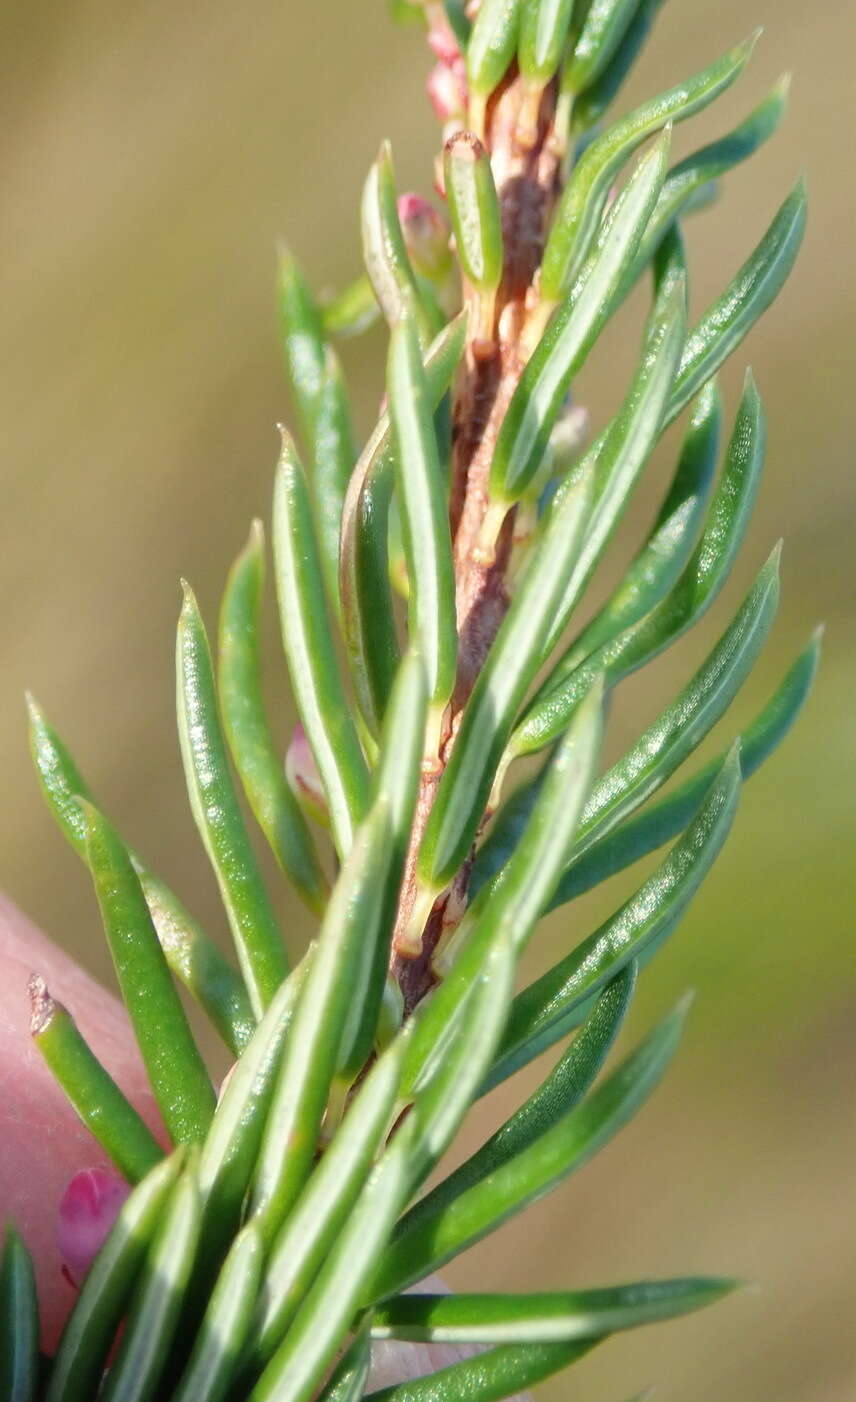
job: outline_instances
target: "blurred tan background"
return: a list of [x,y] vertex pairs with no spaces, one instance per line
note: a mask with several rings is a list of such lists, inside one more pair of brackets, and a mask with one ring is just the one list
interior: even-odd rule
[[[0,413],[3,435],[0,882],[29,913],[103,977],[109,973],[88,882],[43,809],[27,758],[22,692],[29,685],[66,736],[104,806],[214,931],[223,932],[214,891],[184,800],[173,720],[172,642],[182,573],[194,583],[212,623],[222,579],[254,513],[267,516],[277,420],[290,412],[280,369],[272,295],[274,240],[285,233],[318,287],[350,277],[357,267],[357,194],[380,136],[392,135],[401,186],[427,190],[436,131],[421,93],[427,63],[417,33],[393,31],[380,0],[223,4],[35,0],[6,10],[0,68],[1,274]],[[542,1394],[610,1402],[655,1382],[662,1402],[842,1402],[856,1395],[854,1128],[854,692],[853,243],[851,60],[856,27],[849,5],[689,0],[665,7],[655,36],[622,101],[624,108],[702,66],[760,21],[768,31],[739,87],[675,137],[679,153],[728,128],[757,102],[784,67],[796,70],[790,118],[771,146],[728,179],[724,201],[690,232],[697,312],[742,262],[800,169],[808,168],[812,206],[808,240],[792,283],[724,377],[731,412],[745,363],[752,359],[771,417],[768,469],[759,508],[735,578],[711,622],[628,689],[614,710],[612,747],[629,741],[692,670],[778,535],[786,535],[781,621],[728,727],[731,734],[768,693],[818,618],[829,624],[822,677],[802,723],[775,761],[747,789],[734,838],[681,931],[645,976],[633,1021],[638,1030],[689,985],[698,994],[681,1060],[638,1122],[564,1189],[448,1272],[468,1287],[597,1284],[640,1275],[703,1270],[741,1274],[763,1287],[692,1320],[612,1342]],[[612,402],[636,350],[638,321],[631,309],[580,388],[595,412]],[[531,962],[584,933],[641,879],[639,871],[553,921]],[[379,392],[384,340],[375,334],[345,349],[360,426],[367,429]],[[640,495],[632,527],[648,521],[675,439]],[[272,647],[271,693],[283,741],[290,719],[280,664]],[[295,948],[307,934],[305,916],[282,892],[279,905]],[[502,1107],[488,1103],[478,1114],[488,1124]]]

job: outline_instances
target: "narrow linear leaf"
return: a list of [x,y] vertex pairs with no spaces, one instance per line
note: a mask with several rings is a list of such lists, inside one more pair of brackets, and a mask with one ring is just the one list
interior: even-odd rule
[[253,1325],[251,1357],[261,1367],[272,1357],[362,1191],[376,1155],[382,1150],[394,1111],[408,1038],[399,1037],[374,1064],[297,1202],[271,1246],[263,1286]]
[[365,182],[361,210],[363,254],[366,269],[378,302],[388,323],[392,327],[405,317],[412,319],[418,328],[421,344],[426,345],[439,328],[433,324],[423,302],[406,249],[397,207],[397,197],[390,145],[384,142]]
[[[581,663],[574,665],[574,648],[560,660],[528,708],[510,743],[515,754],[535,752],[561,733],[580,696],[585,693],[594,675],[602,668],[611,687],[670,646],[703,616],[728,578],[752,514],[764,462],[766,442],[766,426],[762,403],[749,373],[729,444],[722,478],[714,497],[701,539],[671,592],[647,614],[598,648]],[[712,458],[715,445],[710,439],[707,446]]]
[[559,202],[545,249],[541,270],[541,293],[548,302],[557,302],[572,282],[593,242],[611,184],[630,155],[644,140],[670,123],[682,121],[707,106],[736,80],[748,61],[758,37],[758,32],[711,65],[675,87],[638,107],[595,139],[580,158]]
[[104,1402],[155,1402],[170,1346],[174,1338],[198,1240],[201,1214],[194,1160],[192,1154],[171,1193],[139,1279],[119,1349],[100,1395]]
[[29,984],[32,1038],[46,1064],[81,1120],[125,1178],[136,1184],[164,1156],[148,1127],[90,1048],[67,1010],[50,996],[43,979],[33,975]]
[[[585,854],[571,862],[557,889],[556,903],[565,903],[639,860],[677,835],[696,815],[707,791],[725,757],[721,755],[707,764],[670,794],[635,817],[629,819],[588,848]],[[743,781],[753,775],[788,734],[810,693],[819,662],[820,636],[819,630],[790,669],[773,695],[751,724],[739,736]]]
[[381,312],[370,281],[366,274],[362,274],[327,301],[323,302],[320,309],[323,329],[327,335],[345,339],[359,335],[374,325],[380,318]]
[[579,371],[611,312],[613,299],[653,210],[666,172],[670,136],[667,130],[641,160],[610,213],[602,239],[531,356],[513,396],[499,434],[489,477],[491,497],[509,504],[523,494],[538,468],[573,376]]
[[319,1402],[358,1402],[363,1397],[371,1363],[371,1347],[369,1333],[364,1330],[355,1337],[319,1398]]
[[441,716],[454,686],[457,656],[457,636],[455,616],[455,583],[447,503],[432,416],[432,405],[415,327],[410,320],[403,320],[392,330],[388,370],[390,412],[395,444],[396,483],[402,510],[402,526],[410,589],[408,609],[410,641],[423,660],[437,741]]
[[771,629],[778,603],[780,547],[775,548],[731,623],[698,671],[672,704],[666,708],[625,755],[598,780],[580,822],[573,860],[589,849],[592,843],[609,831],[665,782],[724,714],[751,669]]
[[638,0],[593,0],[586,13],[580,33],[574,45],[571,59],[563,79],[563,86],[572,93],[580,93],[589,88],[607,67],[618,49],[638,8]]
[[225,735],[249,803],[279,863],[311,910],[322,911],[326,897],[326,883],[303,812],[285,779],[282,758],[274,745],[264,706],[261,681],[260,611],[264,579],[264,549],[261,522],[254,523],[248,544],[232,566],[222,603],[218,639],[218,687]]
[[669,172],[621,294],[625,296],[648,265],[665,233],[678,217],[690,211],[693,203],[721,177],[755,153],[776,131],[786,111],[790,77],[784,75],[764,100],[745,120],[726,136],[702,148],[679,163]]
[[721,400],[714,381],[709,383],[697,399],[672,482],[646,540],[613,593],[552,670],[544,689],[550,689],[554,678],[574,670],[601,646],[638,621],[669,592],[689,560],[711,489],[716,466],[721,410]]
[[574,0],[534,0],[534,3],[522,5],[518,51],[518,64],[525,80],[538,91],[558,72],[567,40]]
[[491,887],[483,890],[449,941],[440,943],[431,962],[442,984],[416,1020],[404,1080],[404,1090],[407,1095],[433,1077],[467,1016],[472,989],[492,949],[508,938],[517,956],[521,953],[550,897],[572,843],[579,818],[594,780],[602,732],[602,694],[597,683],[557,751],[519,847],[502,876]]
[[[651,317],[641,363],[618,413],[585,455],[578,471],[591,470],[594,479],[593,502],[584,545],[568,578],[561,602],[554,612],[549,631],[541,653],[542,662],[552,652],[624,512],[641,473],[659,437],[673,379],[684,342],[686,327],[686,287],[683,277],[665,280],[657,297]],[[558,495],[568,488],[561,486]]]
[[341,1050],[345,1023],[354,988],[359,988],[361,963],[372,955],[377,928],[383,912],[383,900],[390,859],[391,822],[388,800],[379,797],[359,831],[330,899],[313,956],[293,1016],[289,1038],[278,1076],[258,1161],[251,1198],[251,1215],[259,1221],[266,1241],[270,1241],[297,1198],[311,1170],[322,1119]]
[[[250,1037],[255,1021],[243,981],[166,885],[148,871],[138,856],[131,851],[130,857],[140,879],[155,928],[169,967],[203,1008],[231,1050],[237,1055]],[[92,800],[92,794],[65,745],[32,697],[28,697],[31,750],[44,796],[62,832],[75,851],[86,861],[86,823],[79,799]]]
[[3,1402],[36,1402],[39,1379],[39,1317],[34,1270],[30,1253],[14,1227],[7,1225],[0,1269],[0,1397]]
[[277,1072],[294,1014],[294,1007],[312,957],[312,947],[274,996],[241,1057],[233,1068],[223,1089],[210,1127],[201,1148],[198,1175],[203,1207],[202,1252],[216,1259],[218,1251],[236,1228],[257,1158],[269,1112]]
[[293,393],[302,434],[308,444],[313,441],[315,418],[325,376],[325,342],[320,314],[299,265],[287,248],[280,245],[277,272],[277,298],[282,342],[287,372]]
[[426,1375],[367,1394],[366,1402],[497,1402],[535,1385],[583,1357],[599,1340],[554,1344],[514,1345],[499,1347]]
[[294,694],[301,719],[314,755],[328,803],[333,834],[340,857],[350,849],[354,830],[364,813],[368,788],[368,775],[339,674],[324,597],[320,561],[304,473],[290,438],[283,432],[282,451],[277,472],[274,501],[274,558],[282,635]]
[[484,116],[487,100],[504,76],[514,57],[517,46],[521,7],[519,0],[482,0],[473,25],[466,51],[469,100],[469,124],[479,137],[484,136]]
[[526,988],[514,1000],[496,1065],[491,1074],[491,1084],[497,1084],[556,1040],[569,1025],[570,1016],[632,960],[637,960],[663,933],[674,929],[719,855],[733,823],[741,786],[740,757],[735,747],[724,764],[696,818],[660,866],[616,912],[560,962]]
[[140,1269],[184,1161],[184,1150],[179,1150],[154,1168],[131,1194],[122,1207],[115,1223],[88,1273],[75,1306],[68,1319],[51,1367],[45,1402],[86,1402],[96,1394],[111,1344],[126,1311],[127,1302],[140,1274]]
[[641,1282],[627,1285],[582,1291],[510,1295],[492,1294],[400,1295],[381,1305],[373,1315],[371,1331],[374,1338],[436,1343],[535,1344],[598,1338],[611,1333],[674,1318],[707,1307],[735,1289],[736,1281],[705,1277]]
[[574,134],[588,132],[597,123],[614,100],[624,83],[648,37],[664,0],[639,0],[629,25],[612,58],[597,79],[591,83],[581,95],[577,96],[573,106]]
[[282,1343],[250,1395],[251,1402],[309,1402],[333,1357],[341,1338],[364,1301],[378,1257],[406,1201],[446,1148],[470,1105],[476,1089],[486,1071],[502,1027],[513,986],[515,958],[509,939],[496,944],[474,985],[467,1022],[433,1081],[417,1098],[413,1109],[384,1152]]
[[672,395],[666,422],[672,422],[705,382],[713,376],[776,297],[792,269],[804,234],[806,219],[806,191],[802,179],[783,204],[759,244],[724,292],[705,313],[688,337]]
[[177,1390],[171,1396],[173,1402],[219,1402],[228,1397],[234,1373],[248,1337],[250,1322],[263,1268],[263,1243],[257,1227],[250,1222],[236,1237],[215,1283],[208,1308],[198,1332],[191,1357]]
[[[449,138],[444,147],[444,181],[450,219],[461,269],[468,281],[480,291],[494,293],[499,286],[503,268],[503,242],[500,210],[489,157],[483,145],[472,132],[460,131]],[[487,327],[488,339],[493,327]]]
[[[388,415],[383,413],[352,475],[344,504],[340,559],[340,582],[345,640],[358,703],[372,734],[378,734],[391,688],[399,654],[391,592],[388,545],[390,506],[394,477],[394,439]],[[449,387],[463,351],[466,334],[466,314],[461,314],[436,337],[425,356],[424,366],[431,408],[435,411]]]
[[339,589],[339,544],[342,510],[347,485],[356,457],[356,452],[346,389],[339,357],[330,345],[324,345],[324,365],[314,420],[314,430],[311,442],[312,486],[323,574],[332,610],[338,616],[340,612]]
[[350,1006],[343,1026],[337,1065],[337,1078],[343,1088],[353,1083],[367,1063],[377,1036],[389,966],[391,942],[420,783],[428,706],[424,667],[418,653],[408,653],[402,660],[384,720],[376,772],[373,781],[373,804],[383,802],[389,811],[388,849],[378,917],[373,928],[368,925],[364,931],[362,955],[350,991]]
[[475,837],[511,726],[538,664],[540,653],[584,537],[590,499],[591,475],[585,472],[545,517],[538,546],[476,682],[464,714],[452,753],[440,783],[417,860],[417,875],[427,888],[441,891],[464,860]]
[[632,1117],[658,1083],[677,1046],[684,1015],[683,1006],[668,1016],[587,1100],[566,1115],[536,1141],[486,1179],[434,1213],[422,1216],[418,1225],[410,1226],[409,1213],[402,1219],[372,1281],[372,1298],[379,1301],[398,1293],[502,1225],[509,1218],[550,1191],[596,1153]]
[[150,1082],[167,1129],[176,1143],[201,1141],[211,1121],[214,1107],[214,1092],[163,955],[140,883],[122,843],[105,818],[91,805],[81,800],[87,827],[87,857],[119,985]]
[[[525,1149],[582,1100],[600,1071],[624,1021],[635,986],[635,965],[630,961],[605,988],[571,1045],[542,1083],[514,1114],[463,1163],[413,1206],[408,1213],[412,1226],[442,1208],[494,1172]],[[489,1076],[482,1092],[493,1087]]]
[[178,725],[181,752],[193,816],[218,884],[240,964],[256,1015],[260,1015],[287,974],[288,966],[283,942],[245,826],[229,767],[219,719],[212,661],[205,628],[192,590],[186,584],[177,635],[176,668]]

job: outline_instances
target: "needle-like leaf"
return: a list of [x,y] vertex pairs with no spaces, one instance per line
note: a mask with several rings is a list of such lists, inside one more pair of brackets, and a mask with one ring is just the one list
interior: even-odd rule
[[26,1246],[14,1227],[7,1225],[0,1269],[0,1397],[3,1402],[37,1402],[39,1378],[39,1314],[33,1263]]
[[282,939],[248,835],[229,768],[219,719],[212,661],[206,633],[193,592],[186,584],[177,637],[176,666],[178,725],[182,757],[193,816],[216,878],[244,977],[257,1016],[261,1014],[286,975],[288,966]]
[[282,451],[277,472],[274,502],[274,551],[281,629],[295,698],[327,798],[333,835],[341,857],[350,849],[354,830],[364,813],[368,788],[368,775],[355,728],[342,687],[324,597],[321,568],[305,477],[291,439],[283,432]]
[[249,803],[282,869],[288,874],[298,892],[316,912],[324,907],[326,884],[302,810],[285,779],[281,755],[277,753],[267,720],[261,686],[260,610],[264,576],[263,530],[260,522],[254,522],[248,544],[232,566],[222,602],[218,640],[218,688],[226,738]]
[[163,955],[139,881],[124,846],[105,818],[91,805],[81,800],[87,827],[87,856],[117,977],[155,1097],[168,1130],[175,1142],[199,1142],[209,1126],[214,1108],[214,1092]]

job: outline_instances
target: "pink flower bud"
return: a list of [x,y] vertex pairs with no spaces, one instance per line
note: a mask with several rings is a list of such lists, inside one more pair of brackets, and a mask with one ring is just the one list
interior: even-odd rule
[[452,66],[440,63],[436,65],[429,73],[426,86],[429,99],[436,115],[441,122],[464,121],[467,99],[467,90],[463,64],[456,63]]
[[435,208],[420,195],[410,192],[402,195],[398,201],[398,212],[406,247],[414,270],[431,281],[444,277],[450,267],[449,228]]
[[74,1285],[81,1286],[92,1263],[108,1235],[122,1206],[130,1192],[130,1186],[115,1171],[102,1168],[80,1170],[69,1182],[60,1204],[57,1227],[57,1243],[66,1272]]
[[295,727],[286,753],[285,768],[287,781],[303,807],[317,820],[326,824],[328,817],[327,803],[313,753],[302,725],[299,721]]
[[462,58],[456,38],[444,16],[433,22],[428,34],[428,44],[440,63],[451,66]]

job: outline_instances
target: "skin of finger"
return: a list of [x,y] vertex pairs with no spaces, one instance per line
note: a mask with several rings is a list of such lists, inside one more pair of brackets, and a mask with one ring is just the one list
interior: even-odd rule
[[107,1164],[104,1156],[57,1087],[30,1038],[27,983],[33,972],[44,976],[51,994],[68,1008],[94,1050],[161,1140],[163,1134],[127,1018],[120,1004],[8,902],[0,896],[0,1222],[15,1221],[34,1257],[42,1319],[42,1347],[51,1352],[76,1293],[63,1276],[56,1238],[59,1202],[69,1181],[78,1170]]

